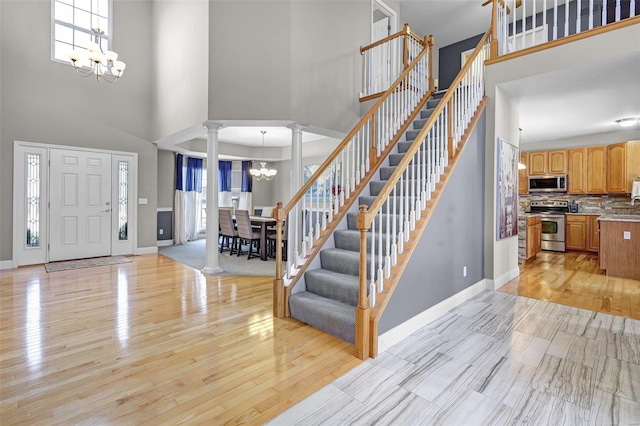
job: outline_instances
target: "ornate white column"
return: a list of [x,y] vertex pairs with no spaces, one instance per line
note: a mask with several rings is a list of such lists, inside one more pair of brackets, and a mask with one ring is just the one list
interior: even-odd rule
[[298,124],[292,124],[288,126],[292,131],[291,165],[291,193],[289,198],[293,197],[303,184],[302,180],[303,176],[302,163],[302,131],[306,127]]
[[222,273],[222,269],[219,265],[218,252],[219,219],[218,208],[218,196],[219,178],[218,155],[218,130],[223,127],[220,123],[207,122],[203,125],[207,131],[207,205],[206,210],[207,214],[206,227],[206,250],[205,265],[201,272],[208,274]]

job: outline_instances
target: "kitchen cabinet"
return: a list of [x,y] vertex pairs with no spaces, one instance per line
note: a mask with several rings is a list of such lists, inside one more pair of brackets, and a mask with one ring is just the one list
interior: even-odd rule
[[519,169],[518,194],[528,194],[528,175],[529,161],[529,157],[528,153],[520,153],[520,163],[525,165],[526,169]]
[[567,150],[563,149],[564,150],[529,152],[529,166],[528,175],[531,176],[550,175],[555,174],[567,174]]
[[566,214],[566,234],[565,236],[566,240],[565,244],[567,249],[574,250],[585,251],[587,246],[587,215],[576,215]]
[[567,149],[568,165],[568,185],[567,192],[570,194],[583,194],[587,193],[587,159],[588,155],[587,148],[579,148],[575,149]]
[[587,148],[587,161],[585,170],[586,178],[586,193],[591,194],[603,194],[607,193],[607,146],[595,146]]
[[607,148],[606,158],[607,164],[607,176],[606,181],[607,189],[607,193],[619,193],[623,194],[631,192],[631,187],[632,181],[635,176],[640,175],[640,141],[631,141],[608,145]]
[[640,223],[637,219],[633,220],[619,220],[612,216],[602,216],[599,221],[600,229],[600,248],[599,257],[601,269],[605,269],[608,276],[627,278],[636,280],[640,280],[640,262],[637,261],[640,257]]
[[607,192],[606,183],[606,162],[607,146],[595,146],[595,147],[568,149],[567,154],[568,194],[603,194]]
[[531,217],[527,217],[526,228],[526,255],[525,259],[528,260],[535,257],[541,250],[541,237],[542,231],[541,218],[538,216]]
[[528,176],[546,175],[547,151],[542,151],[538,152],[529,152],[529,165]]
[[599,215],[588,215],[587,218],[587,251],[595,252],[599,252],[599,223],[598,221]]
[[567,150],[555,150],[548,152],[548,161],[547,168],[548,174],[567,174]]

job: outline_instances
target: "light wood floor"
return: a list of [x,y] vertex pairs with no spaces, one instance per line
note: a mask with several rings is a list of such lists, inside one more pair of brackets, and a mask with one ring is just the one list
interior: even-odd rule
[[261,424],[298,402],[360,363],[352,346],[293,319],[273,319],[272,314],[272,277],[204,277],[200,272],[160,255],[132,256],[133,263],[46,274],[42,265],[0,272],[0,424],[188,424]]
[[606,276],[605,271],[599,269],[597,255],[577,252],[558,253],[540,252],[536,258],[521,265],[519,276],[497,290],[504,292],[591,310],[603,312],[635,319],[640,319],[640,281]]

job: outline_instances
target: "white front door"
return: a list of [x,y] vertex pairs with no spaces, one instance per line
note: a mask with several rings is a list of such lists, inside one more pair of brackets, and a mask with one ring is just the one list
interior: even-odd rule
[[49,260],[54,261],[111,255],[111,229],[112,217],[111,194],[111,154],[97,152],[51,149],[50,154],[50,243]]

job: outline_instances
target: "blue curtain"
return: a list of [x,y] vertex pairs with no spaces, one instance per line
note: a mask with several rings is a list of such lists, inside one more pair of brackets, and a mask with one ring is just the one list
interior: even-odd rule
[[242,183],[241,192],[252,192],[252,177],[250,173],[250,169],[252,168],[252,161],[242,161]]
[[219,192],[231,192],[231,179],[232,161],[219,161]]
[[203,160],[201,159],[187,157],[187,166],[184,165],[184,156],[181,154],[177,154],[176,159],[176,189],[183,191],[191,191],[202,192],[202,178]]
[[184,184],[186,176],[185,170],[183,164],[183,154],[177,154],[176,159],[176,190],[184,190]]
[[191,191],[202,192],[202,176],[203,160],[201,159],[188,157],[187,160],[186,177],[186,181],[185,183],[186,187],[186,191]]

